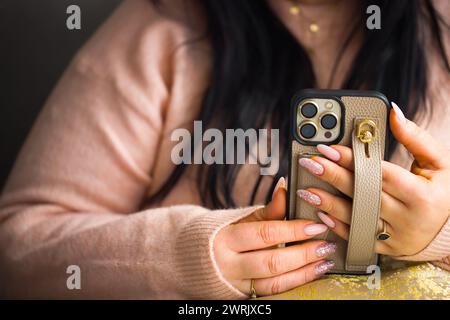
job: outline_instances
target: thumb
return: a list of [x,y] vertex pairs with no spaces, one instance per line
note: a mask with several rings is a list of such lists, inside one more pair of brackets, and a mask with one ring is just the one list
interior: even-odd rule
[[286,182],[284,177],[281,177],[278,181],[274,189],[271,202],[264,207],[258,210],[251,215],[239,221],[242,222],[250,222],[268,220],[281,220],[285,218],[286,204],[286,192],[287,194],[286,186]]
[[427,167],[438,168],[442,167],[443,146],[436,141],[428,132],[418,126],[413,121],[407,120],[400,108],[392,101],[392,108],[390,114],[390,125],[392,133],[399,143],[401,143],[414,157],[417,163],[423,168]]
[[265,215],[267,220],[275,220],[284,219],[285,215],[286,207],[286,198],[287,194],[286,185],[286,181],[284,177],[281,177],[278,181],[274,189],[271,202],[266,206]]

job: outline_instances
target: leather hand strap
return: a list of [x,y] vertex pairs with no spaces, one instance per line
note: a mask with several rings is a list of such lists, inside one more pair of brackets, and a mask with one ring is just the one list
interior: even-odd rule
[[381,165],[382,155],[380,137],[378,137],[378,120],[374,118],[355,118],[354,121],[355,128],[352,134],[352,143],[354,155],[354,192],[352,214],[346,261],[346,270],[351,271],[366,271],[367,267],[377,263],[377,256],[374,251],[381,201],[382,179]]

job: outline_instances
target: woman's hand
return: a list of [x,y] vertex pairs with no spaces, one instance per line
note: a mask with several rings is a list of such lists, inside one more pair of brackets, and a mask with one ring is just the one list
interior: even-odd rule
[[287,247],[277,248],[278,244],[293,242],[308,239],[327,230],[327,226],[304,220],[284,221],[286,202],[286,188],[284,178],[281,178],[274,191],[272,201],[263,209],[258,211],[236,223],[223,228],[217,235],[214,241],[214,255],[219,268],[226,279],[243,293],[250,295],[251,279],[254,279],[254,287],[258,296],[277,294],[304,284],[317,278],[334,267],[334,262],[323,260],[337,249],[335,244],[322,241],[312,241]]
[[[381,217],[386,223],[387,231],[391,236],[388,240],[376,242],[376,251],[382,254],[394,256],[414,255],[424,249],[434,238],[448,219],[450,212],[450,151],[414,123],[406,119],[398,107],[394,103],[390,115],[390,123],[392,132],[398,141],[405,146],[415,159],[409,171],[389,162],[382,162],[383,182],[381,200]],[[319,145],[318,150],[328,159],[320,157],[299,160],[301,165],[351,198],[353,194],[353,155],[351,149],[343,146],[331,146]],[[331,194],[322,190],[311,188],[307,190],[299,190],[298,195],[322,211],[318,213],[320,219],[344,239],[348,239],[352,205],[351,201]]]

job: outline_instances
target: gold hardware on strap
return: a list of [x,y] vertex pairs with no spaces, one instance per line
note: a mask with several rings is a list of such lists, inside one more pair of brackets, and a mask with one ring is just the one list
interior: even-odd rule
[[363,119],[363,120],[357,122],[356,127],[356,136],[364,145],[365,153],[367,158],[370,158],[369,147],[368,149],[368,144],[376,139],[378,134],[377,133],[377,127],[375,122],[371,120],[367,119]]
[[359,140],[364,143],[368,143],[376,139],[377,137],[377,127],[374,121],[367,119],[366,119],[357,123],[356,134]]

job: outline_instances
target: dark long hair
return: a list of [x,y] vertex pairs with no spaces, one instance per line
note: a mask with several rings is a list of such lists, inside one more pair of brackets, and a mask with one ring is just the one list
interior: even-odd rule
[[[205,13],[207,21],[207,37],[212,47],[213,63],[212,76],[198,119],[203,121],[203,127],[215,127],[225,132],[226,128],[257,129],[271,127],[280,129],[280,165],[278,173],[267,195],[267,201],[277,179],[288,174],[287,142],[288,130],[288,108],[292,95],[300,89],[316,87],[316,81],[311,63],[305,50],[288,31],[263,0],[196,0]],[[427,26],[429,34],[436,36],[430,43],[437,48],[446,68],[450,72],[442,39],[443,28],[448,32],[448,27],[435,9],[431,0],[362,0],[364,11],[344,45],[341,54],[358,29],[365,26],[367,6],[374,4],[381,8],[381,30],[365,30],[364,40],[344,84],[342,89],[368,89],[383,92],[388,98],[402,106],[407,117],[412,119],[420,107],[426,108],[425,97],[427,90],[427,64],[423,25]],[[235,206],[232,191],[240,165],[205,165],[199,170],[198,185],[203,202],[213,208],[227,208]],[[179,165],[165,184],[151,199],[158,198],[165,195],[181,176],[187,166]],[[249,204],[253,203],[261,181],[260,176],[255,183]],[[390,136],[388,155],[392,154],[397,142]],[[163,3],[153,2],[163,8]]]

